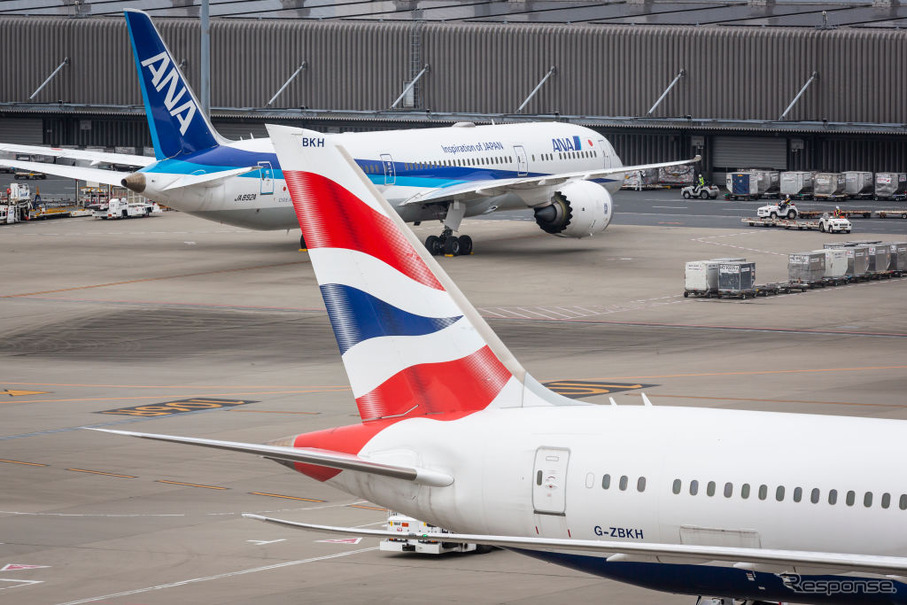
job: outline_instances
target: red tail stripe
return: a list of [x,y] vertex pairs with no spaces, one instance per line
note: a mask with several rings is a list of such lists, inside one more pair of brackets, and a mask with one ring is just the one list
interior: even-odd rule
[[308,248],[342,248],[359,251],[379,259],[416,281],[432,288],[443,290],[441,285],[424,262],[415,252],[408,241],[389,218],[377,212],[339,184],[320,175],[301,171],[285,171],[284,176],[291,193],[295,210]]
[[498,394],[512,375],[487,346],[474,353],[455,361],[415,365],[401,371],[370,392],[357,398],[360,415],[363,420],[403,415],[414,416],[429,414],[477,411],[485,408]]

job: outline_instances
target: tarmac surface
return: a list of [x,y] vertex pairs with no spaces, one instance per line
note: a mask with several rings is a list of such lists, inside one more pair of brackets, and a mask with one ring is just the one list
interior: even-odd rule
[[[0,227],[0,252],[5,260],[0,299],[0,601],[40,605],[113,604],[456,603],[694,603],[694,597],[667,595],[608,581],[504,551],[481,555],[427,557],[378,553],[376,540],[342,543],[241,518],[244,511],[327,524],[380,527],[386,512],[271,462],[239,454],[145,441],[79,429],[88,425],[255,442],[358,421],[356,410],[306,253],[297,251],[298,232],[250,232],[170,212],[161,216],[110,222],[81,218]],[[439,259],[441,263],[528,370],[541,381],[588,381],[586,401],[607,405],[609,393],[621,405],[640,405],[640,384],[656,406],[698,406],[906,419],[907,277],[747,301],[683,298],[683,261],[740,255],[756,262],[758,282],[786,280],[787,254],[858,237],[737,227],[730,229],[620,224],[619,218],[601,237],[569,241],[544,235],[532,223],[505,220],[467,222],[465,230],[475,239],[475,256]],[[415,228],[422,237],[437,230],[434,224]]]

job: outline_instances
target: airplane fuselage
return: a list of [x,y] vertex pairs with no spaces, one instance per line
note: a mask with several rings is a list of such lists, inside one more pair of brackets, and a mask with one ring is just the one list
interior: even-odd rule
[[[420,419],[400,421],[379,432],[359,453],[375,461],[416,463],[457,477],[450,487],[428,487],[346,471],[329,480],[345,491],[460,533],[818,551],[907,556],[907,486],[901,477],[900,462],[907,454],[902,424],[884,420],[690,408],[576,406],[486,410],[454,421]],[[672,592],[745,595],[762,600],[805,600],[791,586],[814,586],[781,577],[767,566],[742,569],[719,565],[676,565],[650,557],[625,557],[609,561],[604,556],[534,553],[540,557],[600,575]],[[811,602],[905,602],[905,584],[884,579],[863,589],[881,591],[871,594],[808,595]],[[808,583],[827,578],[822,569],[797,570]]]
[[[407,203],[419,194],[440,189],[449,189],[475,182],[492,182],[522,177],[565,173],[622,166],[610,142],[597,132],[575,125],[555,123],[534,123],[484,126],[459,126],[442,128],[335,134],[369,178],[408,223],[443,218],[447,210],[445,204]],[[176,160],[164,159],[141,170],[147,176],[145,196],[176,209],[211,220],[243,227],[264,230],[299,228],[280,166],[269,139],[250,139],[209,149]],[[548,203],[556,187],[529,188],[525,193],[488,196],[472,195],[464,216],[475,216],[499,210],[520,209]],[[246,166],[260,166],[256,170],[209,184],[166,190],[183,176],[227,171]],[[622,174],[600,182],[612,195],[621,186]]]

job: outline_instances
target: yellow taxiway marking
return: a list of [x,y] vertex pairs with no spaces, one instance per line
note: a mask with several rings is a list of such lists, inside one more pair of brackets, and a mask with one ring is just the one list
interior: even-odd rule
[[248,492],[252,495],[258,495],[277,498],[293,500],[309,502],[318,503],[323,503],[327,501],[317,499],[298,497],[277,494],[264,492]]
[[10,396],[11,397],[23,396],[30,395],[45,394],[48,392],[40,391],[21,390],[17,390],[6,389],[2,393]]
[[347,507],[369,510],[372,510],[386,512],[387,510],[386,508],[374,506],[362,505],[352,504]]
[[106,476],[110,476],[120,478],[125,478],[134,479],[139,478],[136,476],[106,472],[86,469],[74,468],[68,468],[64,470],[70,471],[86,473]]
[[45,464],[29,462],[15,460],[5,459],[0,459],[0,463],[6,463],[24,465],[43,467],[46,467],[50,465]]
[[174,481],[168,480],[156,480],[156,482],[166,484],[184,486],[217,490],[226,490],[231,489],[226,487],[208,485]]
[[190,277],[259,270],[262,269],[304,264],[306,261],[293,261],[289,262],[230,269],[153,277],[96,284],[25,293],[5,295],[0,295],[0,299],[5,298],[13,298],[35,296],[74,291],[109,287],[166,280],[178,279]]

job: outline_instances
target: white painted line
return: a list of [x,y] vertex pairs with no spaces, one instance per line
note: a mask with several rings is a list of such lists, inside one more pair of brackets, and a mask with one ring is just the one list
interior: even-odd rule
[[503,318],[507,316],[494,312],[488,309],[481,308],[477,310],[482,314],[488,314]]
[[287,540],[285,539],[277,539],[275,540],[266,541],[262,540],[245,540],[248,542],[259,546],[282,542]]
[[362,538],[358,537],[356,538],[344,538],[330,539],[318,540],[315,542],[324,543],[347,544],[351,544],[355,545],[361,542]]
[[27,580],[17,579],[0,579],[0,582],[6,582],[15,583],[15,585],[7,586],[0,587],[0,590],[4,590],[18,588],[26,586],[35,584],[44,583],[44,581]]
[[557,311],[555,311],[551,309],[543,307],[538,307],[541,309],[547,312],[556,314],[564,318],[568,318],[572,317],[570,315],[566,315]]
[[51,566],[39,565],[17,564],[12,563],[6,565],[2,568],[0,568],[0,572],[7,571],[13,571],[44,568],[48,568]]
[[517,313],[514,311],[508,309],[502,308],[497,308],[499,309],[510,315],[514,315],[527,319],[531,319],[531,317]]
[[153,586],[72,601],[57,605],[79,605],[139,594],[197,583],[221,579],[265,571],[333,559],[378,550],[377,546],[352,551],[300,560],[292,561],[232,572],[190,579],[172,583]]
[[555,317],[530,309],[519,307],[518,309],[527,313],[531,313],[547,319],[556,319]]

